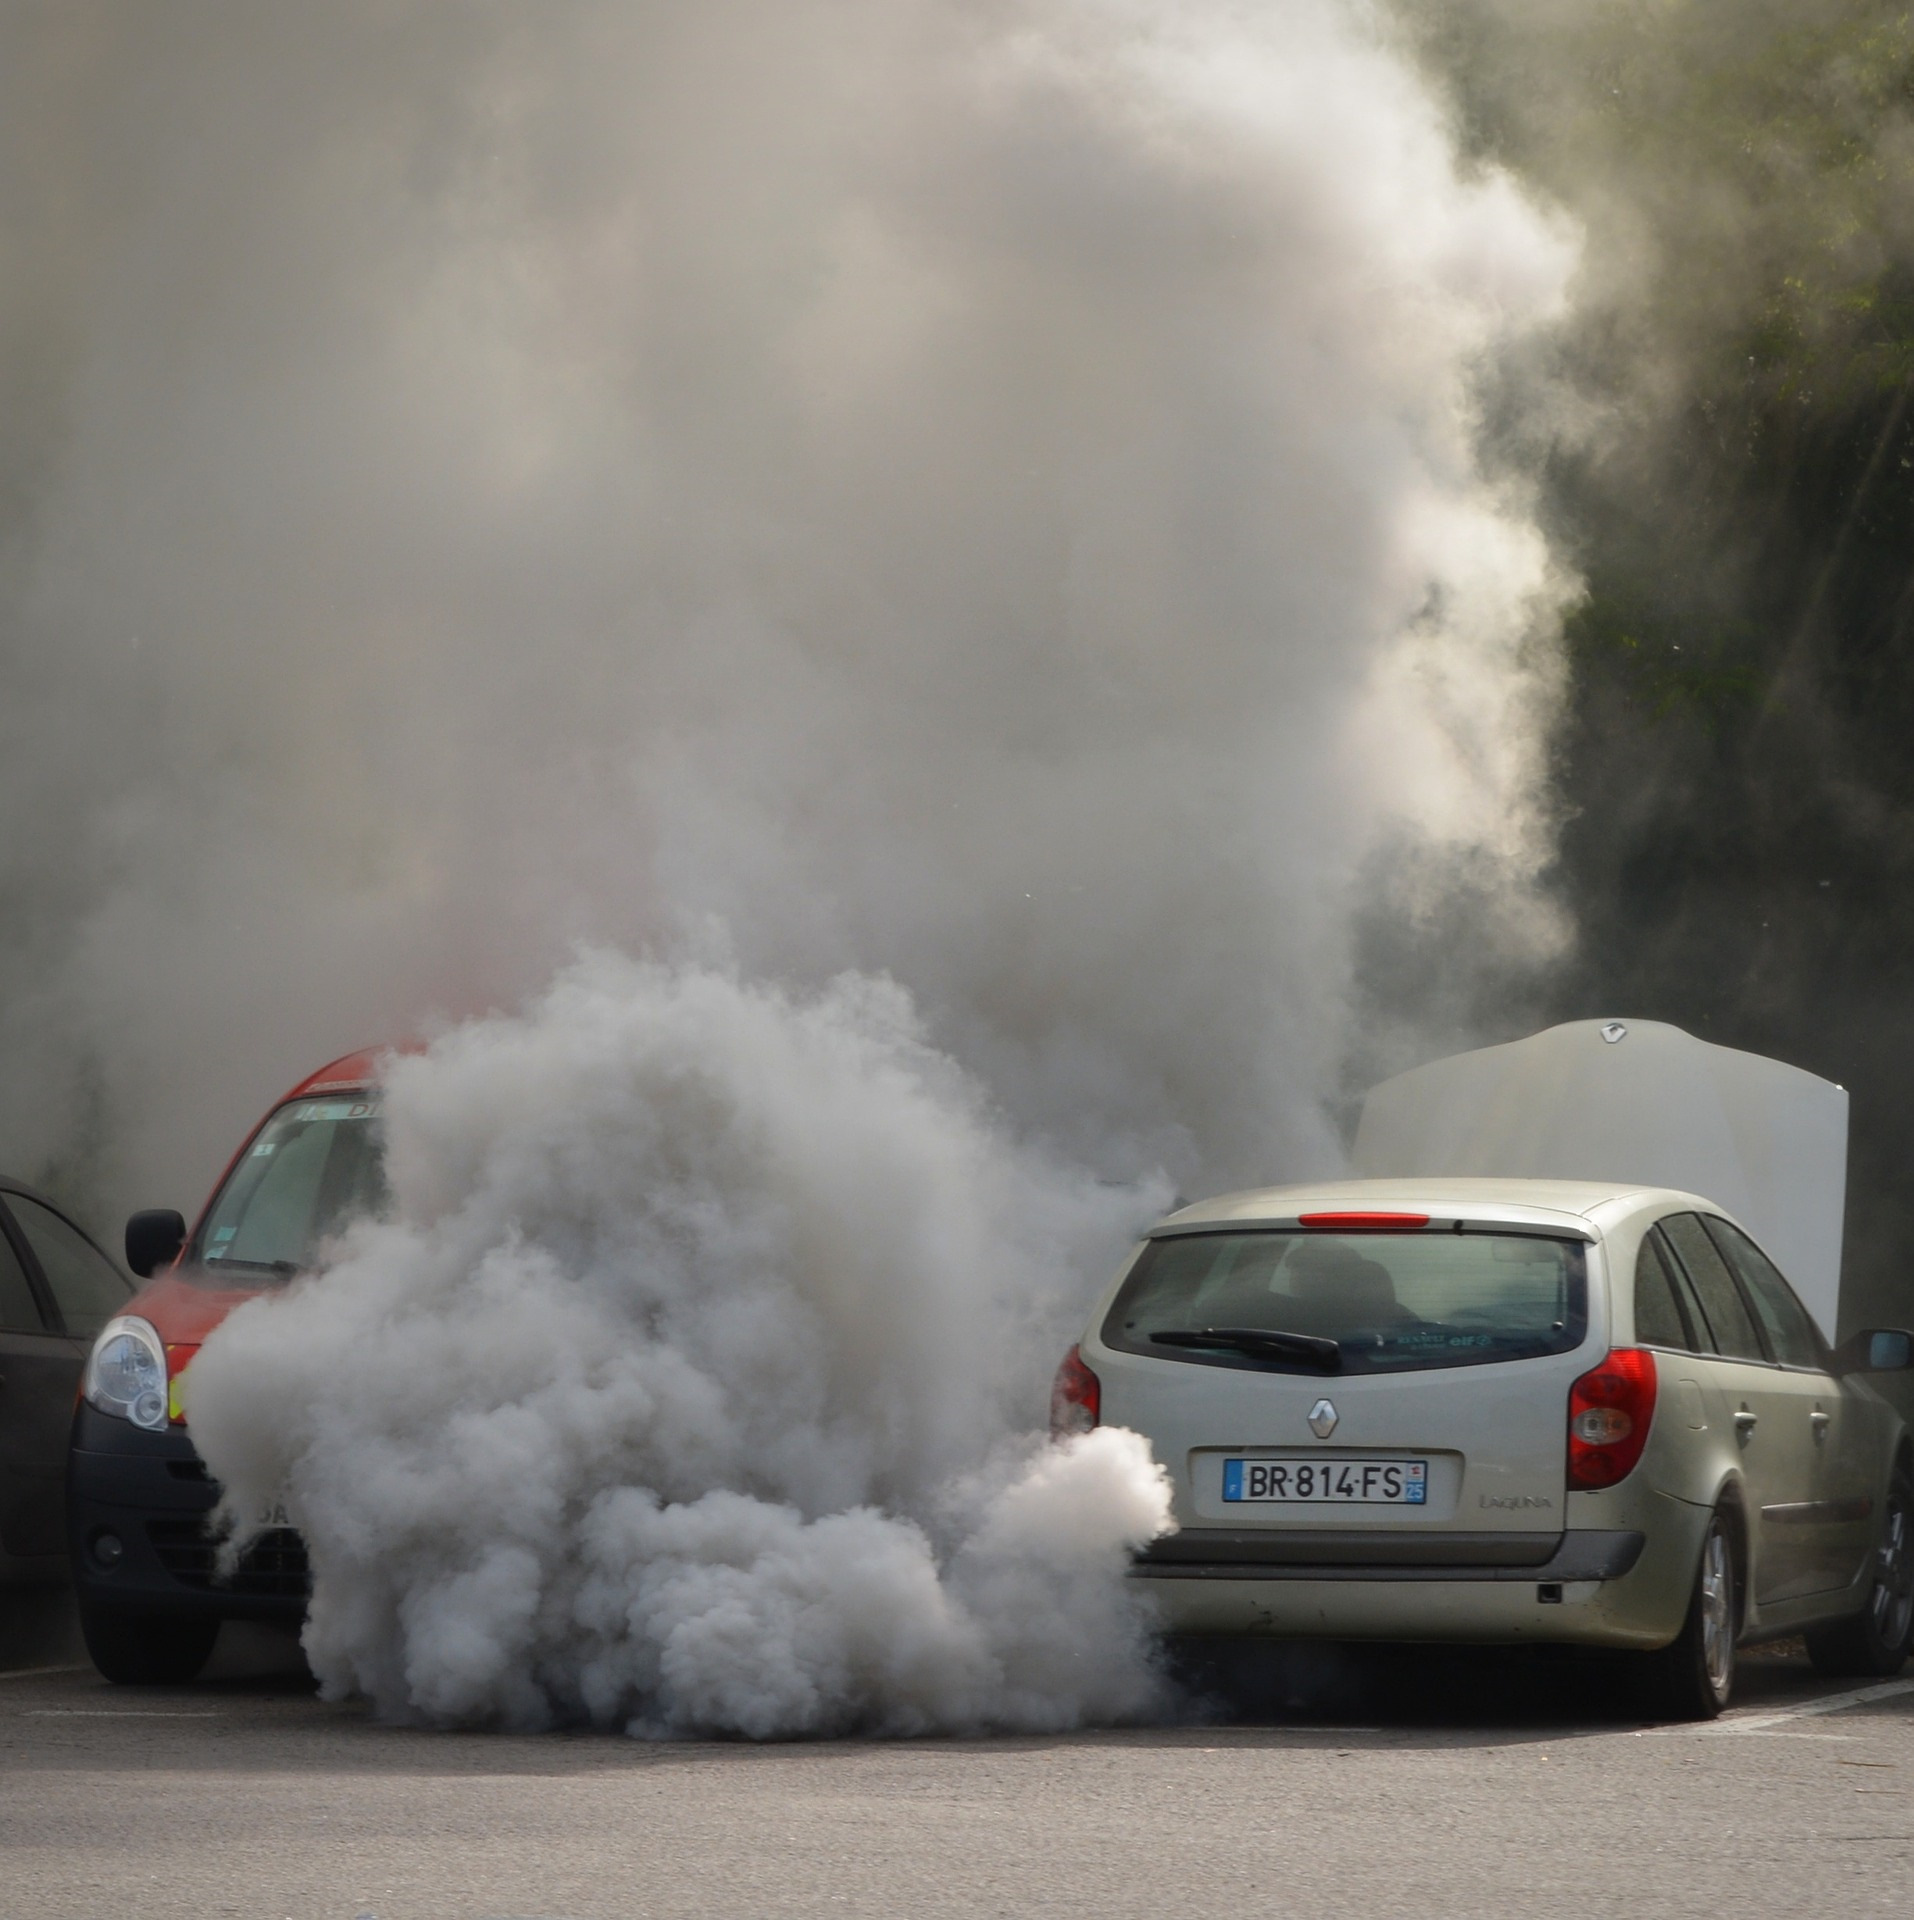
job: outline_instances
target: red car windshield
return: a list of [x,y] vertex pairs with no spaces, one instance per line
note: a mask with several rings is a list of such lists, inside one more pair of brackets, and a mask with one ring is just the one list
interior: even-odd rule
[[221,1188],[203,1227],[196,1255],[209,1270],[288,1276],[311,1266],[324,1244],[357,1218],[383,1213],[386,1204],[380,1100],[376,1094],[290,1101],[269,1118]]

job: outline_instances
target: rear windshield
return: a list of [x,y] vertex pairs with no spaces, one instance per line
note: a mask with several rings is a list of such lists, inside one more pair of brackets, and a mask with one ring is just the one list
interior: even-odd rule
[[357,1217],[382,1213],[386,1204],[380,1100],[374,1095],[351,1098],[292,1101],[277,1111],[264,1125],[218,1194],[202,1232],[198,1255],[210,1271],[237,1270],[252,1280],[261,1275],[289,1275],[312,1265],[322,1245]]
[[[1118,1350],[1202,1364],[1298,1372],[1390,1372],[1470,1366],[1567,1352],[1581,1344],[1586,1328],[1586,1262],[1580,1242],[1516,1234],[1433,1232],[1348,1235],[1268,1231],[1177,1235],[1150,1241],[1112,1306],[1101,1336]],[[1257,1333],[1292,1337],[1257,1341]]]

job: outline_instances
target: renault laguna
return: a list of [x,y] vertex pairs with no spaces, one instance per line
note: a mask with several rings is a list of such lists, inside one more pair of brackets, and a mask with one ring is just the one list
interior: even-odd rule
[[[1111,1423],[1145,1434],[1172,1481],[1178,1530],[1144,1551],[1135,1567],[1173,1633],[1585,1645],[1629,1652],[1654,1713],[1708,1718],[1730,1699],[1738,1644],[1800,1633],[1823,1671],[1880,1675],[1898,1670],[1914,1637],[1914,1460],[1905,1423],[1873,1379],[1914,1362],[1907,1331],[1865,1328],[1836,1349],[1748,1225],[1698,1193],[1628,1181],[1453,1173],[1246,1191],[1180,1210],[1156,1226],[1099,1304],[1056,1378],[1052,1427],[1062,1434]],[[1483,1070],[1438,1074],[1421,1088],[1448,1117],[1444,1153],[1504,1163],[1538,1152],[1596,1161],[1654,1151],[1653,1128],[1622,1125],[1639,1091],[1621,1071],[1570,1081],[1582,1117],[1551,1148],[1519,1085],[1549,1087],[1529,1056],[1475,1104],[1475,1145],[1455,1146],[1472,1113],[1458,1086]],[[1755,1144],[1794,1141],[1785,1187],[1816,1154],[1746,1100],[1729,1104]],[[1650,1093],[1703,1046],[1670,1028]],[[1417,1158],[1400,1123],[1388,1153]],[[1718,1156],[1723,1179],[1749,1173]]]

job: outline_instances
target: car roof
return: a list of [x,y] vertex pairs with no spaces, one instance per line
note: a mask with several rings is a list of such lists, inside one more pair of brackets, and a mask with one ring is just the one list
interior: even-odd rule
[[0,1192],[33,1200],[68,1219],[70,1224],[75,1224],[70,1220],[71,1209],[39,1190],[13,1177],[0,1174]]
[[95,1236],[76,1220],[72,1208],[17,1179],[0,1174],[0,1194],[19,1197],[34,1201],[56,1214],[77,1231],[117,1269],[118,1265],[104,1250]]
[[1440,1224],[1463,1220],[1564,1227],[1590,1238],[1591,1223],[1605,1226],[1644,1207],[1677,1206],[1720,1212],[1716,1204],[1696,1195],[1626,1183],[1470,1176],[1384,1179],[1348,1179],[1247,1190],[1216,1196],[1183,1208],[1160,1221],[1150,1230],[1152,1235],[1235,1226],[1294,1226],[1304,1214],[1365,1211],[1421,1213]]
[[364,1089],[377,1085],[382,1077],[381,1064],[393,1055],[413,1053],[423,1050],[418,1042],[362,1049],[333,1060],[293,1087],[283,1098],[289,1100],[325,1093]]

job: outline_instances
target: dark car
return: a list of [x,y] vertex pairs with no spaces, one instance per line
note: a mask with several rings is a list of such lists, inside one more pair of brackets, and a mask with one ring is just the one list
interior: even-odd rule
[[133,1285],[100,1248],[52,1202],[17,1182],[0,1178],[0,1584],[12,1586],[60,1583],[68,1577],[63,1502],[68,1434],[88,1345],[133,1293]]
[[326,1240],[353,1219],[383,1206],[384,1186],[376,1053],[338,1059],[296,1087],[248,1137],[191,1233],[176,1211],[136,1213],[126,1228],[127,1264],[148,1283],[102,1328],[87,1360],[80,1402],[72,1417],[67,1477],[67,1526],[82,1630],[90,1656],[105,1678],[122,1684],[188,1680],[205,1664],[223,1619],[301,1622],[309,1593],[309,1569],[301,1537],[274,1514],[232,1571],[222,1571],[209,1523],[220,1493],[190,1439],[180,1383],[203,1341],[234,1307],[306,1269]]

